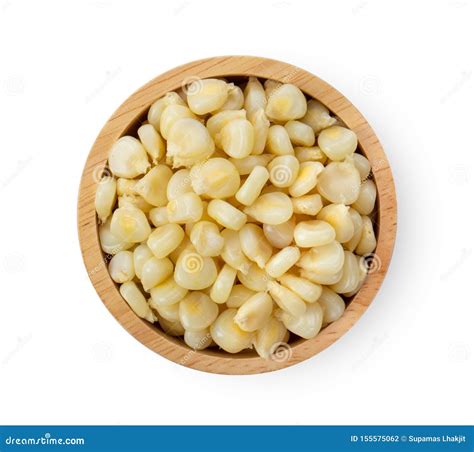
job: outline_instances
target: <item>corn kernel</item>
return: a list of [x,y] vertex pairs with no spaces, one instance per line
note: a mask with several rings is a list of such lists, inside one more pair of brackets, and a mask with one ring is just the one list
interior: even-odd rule
[[161,283],[153,287],[150,291],[151,298],[150,303],[152,307],[155,307],[175,304],[182,300],[188,292],[187,288],[182,287],[176,283],[173,276],[171,276]]
[[116,177],[134,178],[146,172],[150,167],[146,152],[140,141],[133,137],[129,136],[120,137],[113,145],[109,153],[108,163],[111,171]]
[[275,353],[277,347],[283,343],[287,332],[286,328],[282,322],[273,317],[271,317],[256,333],[254,341],[254,346],[259,356],[265,359],[271,359],[273,353]]
[[294,197],[299,197],[304,195],[311,191],[317,185],[318,179],[324,171],[324,166],[319,162],[315,162],[310,161],[301,163],[299,168],[299,172],[296,179],[289,189],[290,195]]
[[266,116],[263,108],[262,108],[255,111],[249,115],[249,120],[253,126],[254,132],[254,144],[252,154],[259,155],[263,153],[266,145],[268,134],[270,126],[270,122]]
[[235,269],[244,273],[247,273],[251,265],[250,261],[248,259],[242,251],[241,246],[239,235],[236,231],[229,229],[224,229],[221,233],[224,240],[224,246],[221,255],[222,259],[229,265]]
[[368,177],[371,171],[371,167],[370,163],[366,157],[360,154],[356,153],[354,153],[352,157],[353,159],[353,163],[356,168],[359,172],[361,181],[365,181]]
[[212,339],[209,328],[198,331],[190,331],[186,330],[184,334],[184,340],[187,345],[194,350],[204,350],[212,344]]
[[150,204],[158,207],[165,206],[168,201],[166,193],[166,187],[173,173],[169,167],[165,165],[158,165],[153,168],[142,178],[135,184],[135,191],[140,195]]
[[179,321],[169,321],[159,316],[158,319],[159,324],[162,329],[164,333],[172,336],[182,336],[186,333],[183,327]]
[[117,185],[116,186],[117,195],[119,196],[128,195],[134,195],[135,193],[135,185],[137,181],[135,180],[128,179],[124,178],[118,178],[116,181]]
[[124,195],[118,197],[118,201],[117,203],[119,208],[124,207],[130,206],[139,209],[145,213],[149,213],[154,207],[154,206],[150,204],[142,197],[138,195]]
[[360,278],[359,262],[359,258],[352,253],[348,251],[344,251],[345,256],[341,279],[335,284],[331,285],[331,289],[337,293],[347,293],[353,291],[358,286]]
[[269,178],[274,187],[289,187],[294,183],[298,175],[300,164],[296,157],[291,155],[276,156],[268,165],[267,168],[269,172]]
[[164,258],[159,259],[153,256],[144,263],[141,270],[141,277],[140,279],[145,290],[148,291],[157,285],[165,281],[173,272],[173,265],[170,259]]
[[203,115],[219,109],[224,105],[228,97],[229,87],[225,81],[217,79],[206,79],[204,80],[196,80],[187,88],[187,101],[192,112],[199,115]]
[[167,212],[170,223],[175,223],[184,224],[188,222],[196,222],[201,219],[203,212],[203,204],[201,199],[196,193],[186,193],[170,201],[167,205]]
[[112,177],[106,177],[101,180],[98,185],[96,190],[95,197],[95,208],[100,222],[104,224],[111,214],[117,198],[117,185],[116,180]]
[[261,228],[254,224],[246,224],[239,230],[239,237],[242,251],[249,259],[257,264],[260,268],[264,268],[266,263],[270,258],[272,254],[272,245],[267,241]]
[[228,308],[238,308],[244,304],[248,299],[257,293],[254,291],[241,284],[235,284],[232,288],[228,298],[227,299],[226,304]]
[[207,211],[210,217],[211,217],[217,222],[226,228],[238,231],[245,223],[247,219],[247,216],[229,203],[225,201],[217,199],[215,199],[209,202]]
[[244,331],[251,332],[255,331],[263,327],[271,317],[273,306],[273,300],[266,292],[259,292],[248,299],[238,310],[234,318],[234,322]]
[[242,109],[244,105],[244,95],[242,89],[238,86],[237,86],[232,83],[228,84],[228,95],[227,99],[223,105],[217,110],[213,111],[213,113],[222,112],[220,111],[238,110]]
[[211,326],[210,330],[212,338],[217,345],[224,350],[230,353],[237,353],[247,348],[251,348],[253,336],[253,333],[242,331],[234,321],[235,316],[237,313],[237,309],[227,309],[219,315],[215,322]]
[[264,269],[262,269],[255,264],[251,264],[246,274],[241,271],[238,271],[237,276],[240,282],[247,288],[256,292],[259,292],[267,290],[267,284],[274,279],[268,275]]
[[260,109],[265,109],[267,104],[267,98],[263,87],[259,80],[255,77],[249,77],[248,82],[244,90],[244,107],[249,115]]
[[312,220],[308,221],[302,221],[297,224],[294,230],[294,237],[296,245],[303,248],[308,248],[322,246],[326,245],[334,241],[336,237],[336,232],[330,224],[324,221],[318,220]]
[[293,146],[289,137],[288,133],[284,127],[280,125],[271,125],[268,131],[266,146],[265,148],[268,153],[275,155],[294,155],[294,151]]
[[298,295],[287,288],[274,281],[270,281],[267,286],[269,292],[273,299],[283,311],[290,313],[293,317],[294,316],[298,317],[304,315],[307,308],[305,303]]
[[220,271],[211,289],[210,294],[211,299],[216,303],[221,304],[226,303],[232,289],[237,274],[237,270],[227,264],[225,264]]
[[227,198],[236,194],[240,186],[240,176],[235,166],[229,160],[222,158],[212,158],[201,164],[195,165],[191,168],[190,174],[192,189],[199,195],[204,195],[210,198],[215,199]]
[[123,250],[127,250],[133,246],[133,243],[124,241],[120,239],[113,234],[110,229],[111,223],[111,218],[104,223],[100,225],[98,229],[100,242],[102,250],[107,254],[114,255]]
[[302,255],[297,265],[303,269],[313,271],[320,274],[328,275],[332,275],[338,272],[342,269],[344,262],[344,251],[339,242],[334,241],[329,244],[311,248],[311,249]]
[[165,154],[165,143],[163,139],[152,124],[144,124],[138,129],[137,134],[143,146],[148,154],[151,158],[153,163],[155,164],[163,158]]
[[170,322],[179,322],[181,325],[179,314],[179,303],[173,303],[175,304],[167,305],[162,305],[154,306],[154,308],[161,318],[162,318]]
[[361,182],[359,173],[352,163],[345,162],[331,162],[326,166],[318,177],[317,188],[321,195],[332,203],[349,205],[355,202],[359,195]]
[[151,223],[156,227],[158,227],[166,224],[169,223],[167,211],[167,207],[156,207],[152,209],[148,212],[148,217]]
[[293,208],[291,200],[286,194],[277,192],[262,194],[252,205],[245,208],[244,212],[262,223],[273,225],[284,223],[290,219],[293,214]]
[[357,211],[362,215],[369,215],[374,209],[376,198],[376,188],[375,184],[372,180],[368,179],[361,183],[359,195],[356,201],[350,206]]
[[308,303],[313,303],[318,300],[322,292],[322,286],[318,284],[312,282],[307,279],[303,278],[290,274],[285,274],[279,278],[279,282],[286,287],[296,294],[304,301]]
[[186,118],[198,119],[188,107],[181,105],[174,104],[166,107],[162,113],[160,120],[160,126],[159,130],[162,137],[167,140],[169,138],[169,134],[172,127],[178,120]]
[[120,251],[110,260],[108,268],[111,278],[117,283],[121,284],[130,281],[134,278],[135,274],[134,268],[133,253],[129,251]]
[[300,146],[313,146],[315,142],[315,134],[312,128],[308,125],[300,121],[291,120],[287,122],[284,126],[286,130],[293,145]]
[[347,157],[352,155],[355,151],[357,147],[357,136],[353,131],[344,127],[338,126],[337,125],[322,130],[318,137],[318,145],[323,152],[333,161],[342,161]]
[[362,216],[362,231],[360,240],[355,250],[356,254],[363,255],[371,253],[375,250],[376,246],[376,240],[374,232],[372,223],[369,217],[365,216]]
[[305,116],[300,120],[314,129],[315,134],[319,134],[320,131],[335,124],[336,123],[336,119],[330,116],[328,109],[318,101],[312,99],[307,102],[307,111]]
[[113,235],[123,242],[137,243],[146,240],[152,230],[145,215],[142,211],[135,207],[129,205],[124,207],[120,207],[114,211],[111,221],[110,230]]
[[292,243],[293,239],[294,231],[296,222],[294,217],[291,217],[287,222],[281,223],[277,225],[263,224],[263,230],[266,238],[270,243],[273,247],[281,249],[287,247]]
[[271,161],[274,156],[270,154],[262,154],[260,155],[251,155],[241,159],[234,159],[230,158],[229,161],[233,163],[236,168],[241,176],[250,174],[255,166],[261,166],[266,167],[269,162]]
[[274,90],[269,97],[265,112],[270,119],[280,121],[288,121],[304,117],[307,111],[307,103],[304,95],[299,88],[291,84],[283,84]]
[[274,255],[267,263],[265,267],[266,272],[271,276],[275,278],[279,278],[291,268],[299,259],[301,255],[299,248],[292,246],[284,248]]
[[185,106],[185,103],[177,93],[173,92],[169,92],[159,99],[153,103],[148,112],[147,118],[149,123],[158,131],[160,127],[160,121],[161,115],[166,107],[170,105],[181,105]]
[[174,279],[181,286],[190,290],[201,290],[211,286],[217,278],[217,268],[213,258],[199,255],[193,248],[186,248],[180,254],[175,266]]
[[120,293],[125,300],[129,305],[136,315],[152,323],[156,320],[144,296],[133,281],[129,281],[122,284],[119,289]]
[[349,212],[354,228],[354,233],[351,239],[343,244],[344,248],[352,252],[354,251],[360,240],[362,233],[362,219],[360,214],[354,209],[350,207]]
[[166,257],[180,245],[185,235],[182,227],[177,224],[170,223],[158,227],[150,234],[147,241],[147,245],[156,257],[160,259]]
[[300,163],[308,161],[312,161],[319,162],[325,165],[327,158],[324,153],[320,149],[320,148],[316,146],[308,147],[303,147],[299,146],[294,148],[295,156],[300,162]]
[[225,110],[218,113],[210,117],[207,121],[206,126],[208,130],[210,135],[215,142],[218,147],[221,147],[220,138],[222,129],[230,122],[237,119],[246,119],[246,113],[243,109],[241,110]]
[[220,143],[223,149],[230,157],[237,158],[244,158],[251,154],[254,147],[254,130],[252,124],[247,119],[236,119],[227,123],[222,129],[220,133]]
[[305,313],[299,316],[294,316],[287,312],[282,312],[281,319],[287,329],[293,333],[305,339],[310,339],[316,336],[321,329],[323,320],[323,311],[318,301],[309,305],[308,306]]
[[352,237],[354,233],[354,225],[349,211],[349,207],[342,204],[329,204],[322,209],[317,215],[317,219],[324,221],[332,226],[336,233],[336,240],[342,243],[349,241]]
[[179,304],[179,319],[186,331],[200,331],[209,327],[218,316],[218,306],[205,294],[201,292],[189,292],[186,296]]
[[328,324],[333,322],[339,319],[343,315],[345,308],[345,304],[343,299],[336,293],[332,290],[326,287],[323,287],[321,296],[318,301],[323,310],[323,324]]
[[269,174],[266,168],[262,166],[255,166],[250,174],[246,180],[235,195],[237,201],[246,206],[250,206],[258,197],[261,191],[265,185],[269,178]]
[[275,80],[270,79],[266,79],[264,83],[264,87],[265,93],[267,97],[268,98],[275,90],[276,89],[282,86],[282,83]]
[[190,235],[190,240],[198,252],[203,256],[218,256],[221,252],[224,246],[224,239],[219,230],[216,224],[208,221],[200,221],[193,225]]
[[134,271],[136,275],[140,280],[141,277],[141,271],[146,261],[152,257],[153,257],[153,253],[144,242],[136,247],[133,251],[133,261]]
[[342,275],[342,268],[337,272],[333,274],[326,275],[302,268],[300,270],[300,276],[316,284],[325,285],[329,285],[337,283],[341,279]]

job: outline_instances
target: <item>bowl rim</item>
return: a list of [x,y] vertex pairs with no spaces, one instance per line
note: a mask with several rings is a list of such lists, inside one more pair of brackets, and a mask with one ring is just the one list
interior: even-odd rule
[[[370,305],[381,285],[389,266],[395,242],[397,223],[397,206],[394,182],[387,158],[377,137],[365,118],[340,92],[318,77],[303,69],[281,61],[255,56],[219,56],[195,61],[174,68],[156,77],[136,91],[122,103],[105,124],[96,139],[87,158],[81,178],[78,199],[78,229],[81,252],[90,279],[103,303],[121,325],[140,342],[155,352],[174,362],[187,367],[206,372],[238,375],[264,373],[292,366],[313,356],[328,347],[349,330]],[[326,327],[313,339],[297,341],[289,347],[276,353],[273,360],[264,360],[252,352],[234,355],[211,350],[195,351],[186,346],[183,341],[168,335],[136,315],[121,296],[115,283],[108,274],[107,261],[100,247],[94,203],[96,186],[106,166],[108,152],[112,144],[143,116],[152,103],[167,92],[178,89],[192,81],[206,78],[252,76],[294,84],[307,94],[323,104],[357,134],[359,146],[372,165],[373,179],[377,187],[378,227],[378,244],[373,254],[376,262],[376,271],[370,272],[363,285],[347,307],[342,317]]]

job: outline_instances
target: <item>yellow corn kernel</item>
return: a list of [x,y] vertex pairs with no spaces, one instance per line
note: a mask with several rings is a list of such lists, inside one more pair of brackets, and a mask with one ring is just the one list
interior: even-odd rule
[[135,185],[137,181],[135,180],[128,179],[124,178],[118,178],[117,180],[116,191],[118,196],[129,195],[134,195],[135,193]]
[[230,229],[225,229],[220,233],[224,239],[224,246],[221,255],[222,259],[229,265],[235,269],[244,273],[247,273],[251,265],[251,263],[242,251],[238,232]]
[[237,270],[227,264],[225,264],[220,271],[211,289],[210,294],[211,299],[216,303],[221,304],[226,303],[231,291],[237,274]]
[[219,140],[222,148],[230,157],[237,158],[244,158],[251,154],[254,147],[254,130],[252,124],[246,119],[236,119],[227,123],[221,130]]
[[318,284],[312,282],[307,279],[290,274],[284,274],[279,278],[279,282],[286,287],[299,296],[303,300],[308,303],[313,303],[318,300],[321,294],[322,290],[322,286]]
[[352,237],[354,233],[354,225],[349,211],[349,207],[342,204],[330,204],[322,208],[316,219],[324,221],[332,226],[336,233],[336,240],[342,243],[349,241]]
[[369,215],[374,209],[376,198],[376,188],[375,184],[370,178],[361,183],[359,195],[355,203],[350,206],[357,211],[362,215]]
[[267,241],[261,228],[254,224],[246,224],[239,230],[239,237],[242,251],[249,259],[257,264],[260,268],[264,268],[266,263],[270,258],[273,250],[271,244]]
[[360,214],[354,209],[350,207],[349,212],[352,222],[354,226],[354,233],[351,239],[343,244],[344,248],[352,252],[354,251],[360,240],[362,233],[362,219]]
[[227,198],[233,196],[238,190],[240,186],[240,176],[235,166],[229,160],[222,158],[211,158],[205,162],[192,167],[190,172],[191,184],[194,192],[200,195],[204,195],[210,198],[215,199]]
[[242,176],[250,174],[255,166],[261,166],[266,167],[269,162],[271,161],[274,156],[270,154],[262,154],[260,155],[251,155],[247,157],[240,159],[234,159],[230,158],[229,161],[232,162],[237,169],[240,175]]
[[235,284],[232,288],[228,298],[227,299],[226,304],[228,308],[238,308],[244,304],[250,297],[256,294],[256,292],[248,288],[241,284]]
[[269,172],[269,177],[272,184],[276,187],[290,187],[295,181],[298,175],[300,165],[298,159],[292,155],[283,155],[275,157],[268,165],[267,168]]
[[123,242],[136,243],[146,240],[150,233],[151,229],[147,218],[143,212],[137,208],[130,205],[117,208],[114,212],[112,216],[110,228],[111,233]]
[[171,276],[161,283],[153,287],[150,292],[151,298],[150,303],[152,307],[171,305],[177,303],[183,299],[189,291],[187,289],[182,287],[176,283],[173,276]]
[[246,114],[245,110],[241,109],[242,110],[225,110],[215,114],[208,119],[206,125],[210,135],[216,143],[219,148],[220,146],[220,135],[223,128],[226,125],[231,121],[238,119],[246,119]]
[[286,130],[293,145],[300,146],[313,146],[315,142],[315,134],[312,128],[306,124],[300,121],[291,120],[287,122],[284,126]]
[[158,131],[160,127],[160,122],[161,116],[164,110],[167,106],[176,104],[185,106],[186,104],[176,92],[169,92],[159,99],[152,104],[148,112],[147,118],[149,123]]
[[278,192],[274,192],[261,195],[253,204],[245,208],[244,212],[254,218],[259,222],[271,225],[276,225],[284,223],[290,219],[293,214],[293,206],[290,198],[286,194]]
[[323,324],[326,325],[335,321],[339,319],[343,315],[345,308],[345,304],[343,299],[336,293],[332,290],[326,287],[323,287],[321,295],[318,301],[323,310]]
[[235,195],[236,200],[240,203],[246,206],[250,206],[258,197],[261,191],[265,185],[269,178],[269,174],[266,168],[262,166],[255,166],[245,181]]
[[198,252],[203,256],[218,256],[221,252],[224,246],[224,239],[221,234],[217,225],[209,221],[199,221],[193,225],[190,235],[190,240]]
[[182,227],[177,224],[169,223],[158,227],[148,236],[147,245],[156,257],[160,259],[166,257],[180,245],[185,235]]
[[200,331],[209,327],[217,317],[219,312],[218,306],[204,293],[195,291],[188,293],[184,299],[179,302],[179,319],[186,331]]
[[320,149],[320,148],[316,146],[308,147],[301,147],[299,146],[294,148],[295,156],[300,162],[300,163],[308,161],[315,161],[320,163],[325,164],[327,160],[327,158],[324,153]]
[[365,181],[368,177],[371,171],[371,167],[370,163],[366,157],[360,154],[356,153],[354,153],[352,157],[353,159],[353,163],[356,168],[359,172],[361,181]]
[[303,118],[307,111],[307,103],[304,95],[299,88],[292,84],[283,84],[274,90],[269,97],[265,112],[270,119],[281,121],[288,121]]
[[239,110],[243,108],[244,102],[244,97],[242,89],[238,86],[237,86],[232,83],[228,83],[228,94],[227,99],[223,105],[218,109],[212,112],[217,113],[223,111],[235,110]]
[[143,264],[141,271],[141,281],[144,289],[147,291],[166,280],[173,272],[173,265],[170,259],[166,258],[159,259],[155,257],[152,257]]
[[265,148],[266,143],[270,126],[270,122],[266,116],[263,107],[255,111],[249,115],[249,120],[253,126],[254,132],[254,146],[252,152],[255,155],[259,155],[263,153]]
[[356,289],[359,283],[360,277],[359,262],[359,258],[352,253],[348,251],[344,251],[345,256],[341,279],[336,283],[330,286],[332,290],[338,293],[347,293],[352,291]]
[[138,316],[153,323],[156,320],[144,296],[133,281],[129,281],[122,284],[119,289],[120,293],[125,300],[134,312]]
[[184,118],[176,121],[169,132],[167,144],[167,157],[172,158],[173,168],[182,166],[189,167],[205,160],[215,151],[215,145],[207,129],[202,123],[195,119],[189,118]]
[[315,133],[315,134],[319,134],[320,131],[337,123],[335,118],[330,116],[328,109],[317,100],[312,99],[307,102],[307,111],[305,116],[300,120],[311,127]]
[[273,247],[281,249],[288,246],[292,243],[293,239],[294,231],[296,222],[294,217],[292,217],[287,221],[277,225],[263,224],[263,229],[265,236],[270,243]]
[[297,246],[304,248],[308,248],[322,246],[326,245],[332,242],[336,239],[336,232],[330,224],[324,221],[318,220],[312,220],[308,221],[302,221],[297,224],[294,230],[294,239]]
[[156,207],[152,209],[148,212],[148,217],[152,224],[156,227],[162,226],[163,225],[169,223],[168,219],[167,208],[165,207]]
[[130,281],[134,278],[135,274],[134,268],[133,253],[130,251],[119,251],[110,261],[108,267],[109,273],[112,279],[117,283],[121,284],[125,282]]
[[276,155],[294,155],[294,151],[293,146],[289,137],[288,133],[284,127],[280,125],[271,125],[268,131],[266,146],[266,150],[271,154]]
[[249,77],[248,82],[244,90],[244,107],[249,115],[260,109],[265,109],[267,104],[267,98],[263,87],[259,80],[255,77]]
[[273,355],[281,344],[285,342],[285,338],[287,330],[283,323],[272,316],[256,333],[254,341],[254,346],[259,356],[265,359],[271,359]]
[[169,167],[165,165],[158,165],[153,168],[142,178],[135,184],[135,191],[140,195],[150,204],[158,207],[165,206],[168,201],[166,193],[166,187],[173,173]]
[[188,107],[181,105],[174,104],[166,107],[162,113],[160,120],[160,134],[164,137],[162,138],[168,139],[170,131],[172,127],[178,120],[186,118],[198,119],[194,114]]
[[304,315],[307,308],[305,303],[296,293],[274,281],[270,281],[267,286],[269,292],[273,299],[278,305],[281,309],[290,314],[297,317]]
[[115,176],[133,179],[138,176],[145,173],[151,167],[145,150],[140,141],[133,137],[129,136],[123,136],[114,143],[109,153],[108,161],[110,170]]
[[133,251],[133,259],[134,271],[137,277],[141,280],[141,271],[146,261],[152,257],[153,257],[153,253],[144,242],[136,247]]
[[311,194],[293,198],[292,197],[293,210],[295,214],[301,214],[313,216],[317,215],[323,207],[321,196],[318,194]]
[[95,209],[97,213],[100,223],[105,223],[108,218],[111,214],[117,198],[117,184],[115,178],[111,177],[104,177],[99,183],[96,190],[95,197]]
[[246,222],[247,216],[229,203],[225,201],[217,199],[215,199],[209,202],[207,211],[209,216],[217,222],[226,228],[238,231]]
[[289,191],[290,195],[294,197],[299,197],[304,195],[311,191],[316,186],[321,173],[324,172],[324,166],[319,162],[308,161],[300,164],[298,176],[292,185],[290,186]]
[[254,291],[259,292],[267,290],[267,284],[274,279],[268,275],[264,269],[262,269],[255,264],[251,264],[246,274],[241,271],[238,271],[237,276],[239,280],[243,285],[249,289]]
[[355,252],[359,255],[363,255],[371,253],[375,250],[377,244],[374,232],[372,223],[369,217],[365,216],[362,216],[362,232],[360,240],[356,247]]
[[237,310],[235,309],[227,309],[221,313],[211,326],[210,330],[212,338],[218,346],[229,353],[237,353],[247,348],[251,348],[253,336],[253,333],[242,331],[234,321]]
[[238,310],[234,318],[234,322],[244,331],[251,332],[255,331],[263,327],[271,317],[273,306],[273,299],[265,292],[259,292],[248,299]]
[[339,242],[334,241],[329,244],[311,248],[307,253],[303,253],[297,265],[303,269],[326,275],[334,275],[342,269],[344,262],[344,251]]
[[353,164],[346,162],[330,162],[324,169],[319,176],[317,182],[317,188],[320,194],[332,203],[349,205],[355,202],[359,195],[361,182],[359,173]]
[[287,329],[293,333],[305,339],[310,339],[316,336],[321,329],[323,320],[323,310],[319,304],[319,302],[314,302],[316,303],[309,304],[305,313],[300,316],[294,316],[287,312],[282,312],[281,319]]
[[120,239],[113,234],[110,229],[111,223],[111,218],[104,223],[100,225],[98,229],[101,248],[106,254],[114,255],[123,250],[127,250],[133,246],[133,243],[124,241]]
[[189,107],[194,114],[204,115],[213,111],[217,110],[222,107],[228,98],[229,86],[225,81],[217,79],[205,79],[193,81],[187,90],[187,99]]
[[204,350],[212,344],[212,339],[209,328],[198,331],[190,331],[186,330],[184,334],[184,341],[188,346],[194,350]]
[[274,255],[267,263],[265,267],[266,272],[271,276],[275,278],[279,278],[291,268],[298,261],[301,256],[300,250],[296,247],[292,246],[287,246],[289,247],[284,248]]
[[184,224],[188,222],[196,222],[201,219],[203,212],[203,204],[201,199],[196,193],[186,193],[170,201],[167,205],[167,212],[170,223],[175,223]]
[[163,158],[165,153],[165,143],[163,139],[152,124],[144,124],[138,129],[137,133],[140,140],[143,146],[148,154],[151,158],[153,163],[155,164]]
[[196,252],[193,248],[185,248],[180,254],[175,266],[174,279],[181,286],[190,290],[202,290],[212,285],[216,279],[217,275],[217,268],[213,258],[202,256]]
[[357,147],[357,135],[351,130],[344,127],[334,125],[321,131],[318,137],[318,145],[323,152],[333,161],[342,161],[347,157],[352,155],[355,151]]

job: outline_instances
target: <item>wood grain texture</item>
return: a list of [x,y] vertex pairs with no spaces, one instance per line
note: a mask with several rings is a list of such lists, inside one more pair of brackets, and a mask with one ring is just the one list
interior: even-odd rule
[[[240,56],[223,56],[196,61],[176,68],[157,77],[138,90],[123,103],[107,122],[99,134],[87,158],[80,185],[78,204],[78,230],[83,259],[90,278],[103,303],[128,332],[153,351],[179,364],[202,371],[225,374],[254,374],[272,371],[290,366],[305,360],[323,350],[349,330],[371,303],[381,285],[387,271],[392,254],[396,233],[397,207],[394,183],[388,161],[374,132],[363,116],[342,94],[322,80],[307,71],[283,62],[258,57]],[[192,351],[181,340],[168,336],[158,328],[137,317],[122,298],[107,270],[107,262],[100,248],[94,202],[97,181],[105,166],[110,147],[121,136],[134,129],[154,101],[169,91],[179,89],[183,83],[196,78],[223,77],[227,76],[255,76],[295,84],[307,94],[323,103],[349,127],[357,133],[360,149],[367,157],[373,166],[373,176],[378,192],[377,206],[378,212],[377,225],[378,244],[375,251],[378,267],[376,271],[370,273],[361,289],[349,304],[343,316],[320,332],[316,338],[309,340],[299,340],[291,345],[291,351],[281,359],[267,361],[259,357],[252,351],[231,355],[216,350]]]

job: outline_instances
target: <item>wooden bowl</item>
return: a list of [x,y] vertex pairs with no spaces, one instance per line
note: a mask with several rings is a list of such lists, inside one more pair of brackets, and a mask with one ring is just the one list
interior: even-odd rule
[[[90,278],[103,303],[126,330],[138,340],[155,352],[179,364],[202,371],[225,374],[254,374],[272,371],[290,366],[305,360],[323,350],[349,330],[371,303],[381,285],[389,265],[395,240],[397,211],[394,183],[388,161],[374,132],[363,116],[342,94],[322,80],[307,71],[283,62],[259,57],[237,56],[211,58],[192,62],[171,70],[155,78],[130,96],[109,119],[99,134],[86,161],[80,186],[78,204],[78,225],[80,242],[83,258]],[[291,347],[276,354],[273,360],[264,360],[251,350],[233,355],[214,349],[194,351],[187,347],[182,340],[167,335],[157,327],[136,316],[121,296],[107,269],[107,258],[101,250],[98,234],[98,225],[94,208],[94,200],[97,183],[105,168],[110,147],[121,136],[135,132],[152,103],[167,92],[178,89],[184,84],[197,78],[224,77],[233,77],[254,76],[297,85],[303,92],[321,102],[344,123],[358,135],[359,149],[371,162],[373,170],[373,178],[378,190],[377,206],[378,216],[375,222],[375,231],[378,237],[378,244],[374,254],[374,267],[360,290],[349,303],[342,317],[322,330],[315,338],[308,340],[301,339],[290,343]]]

